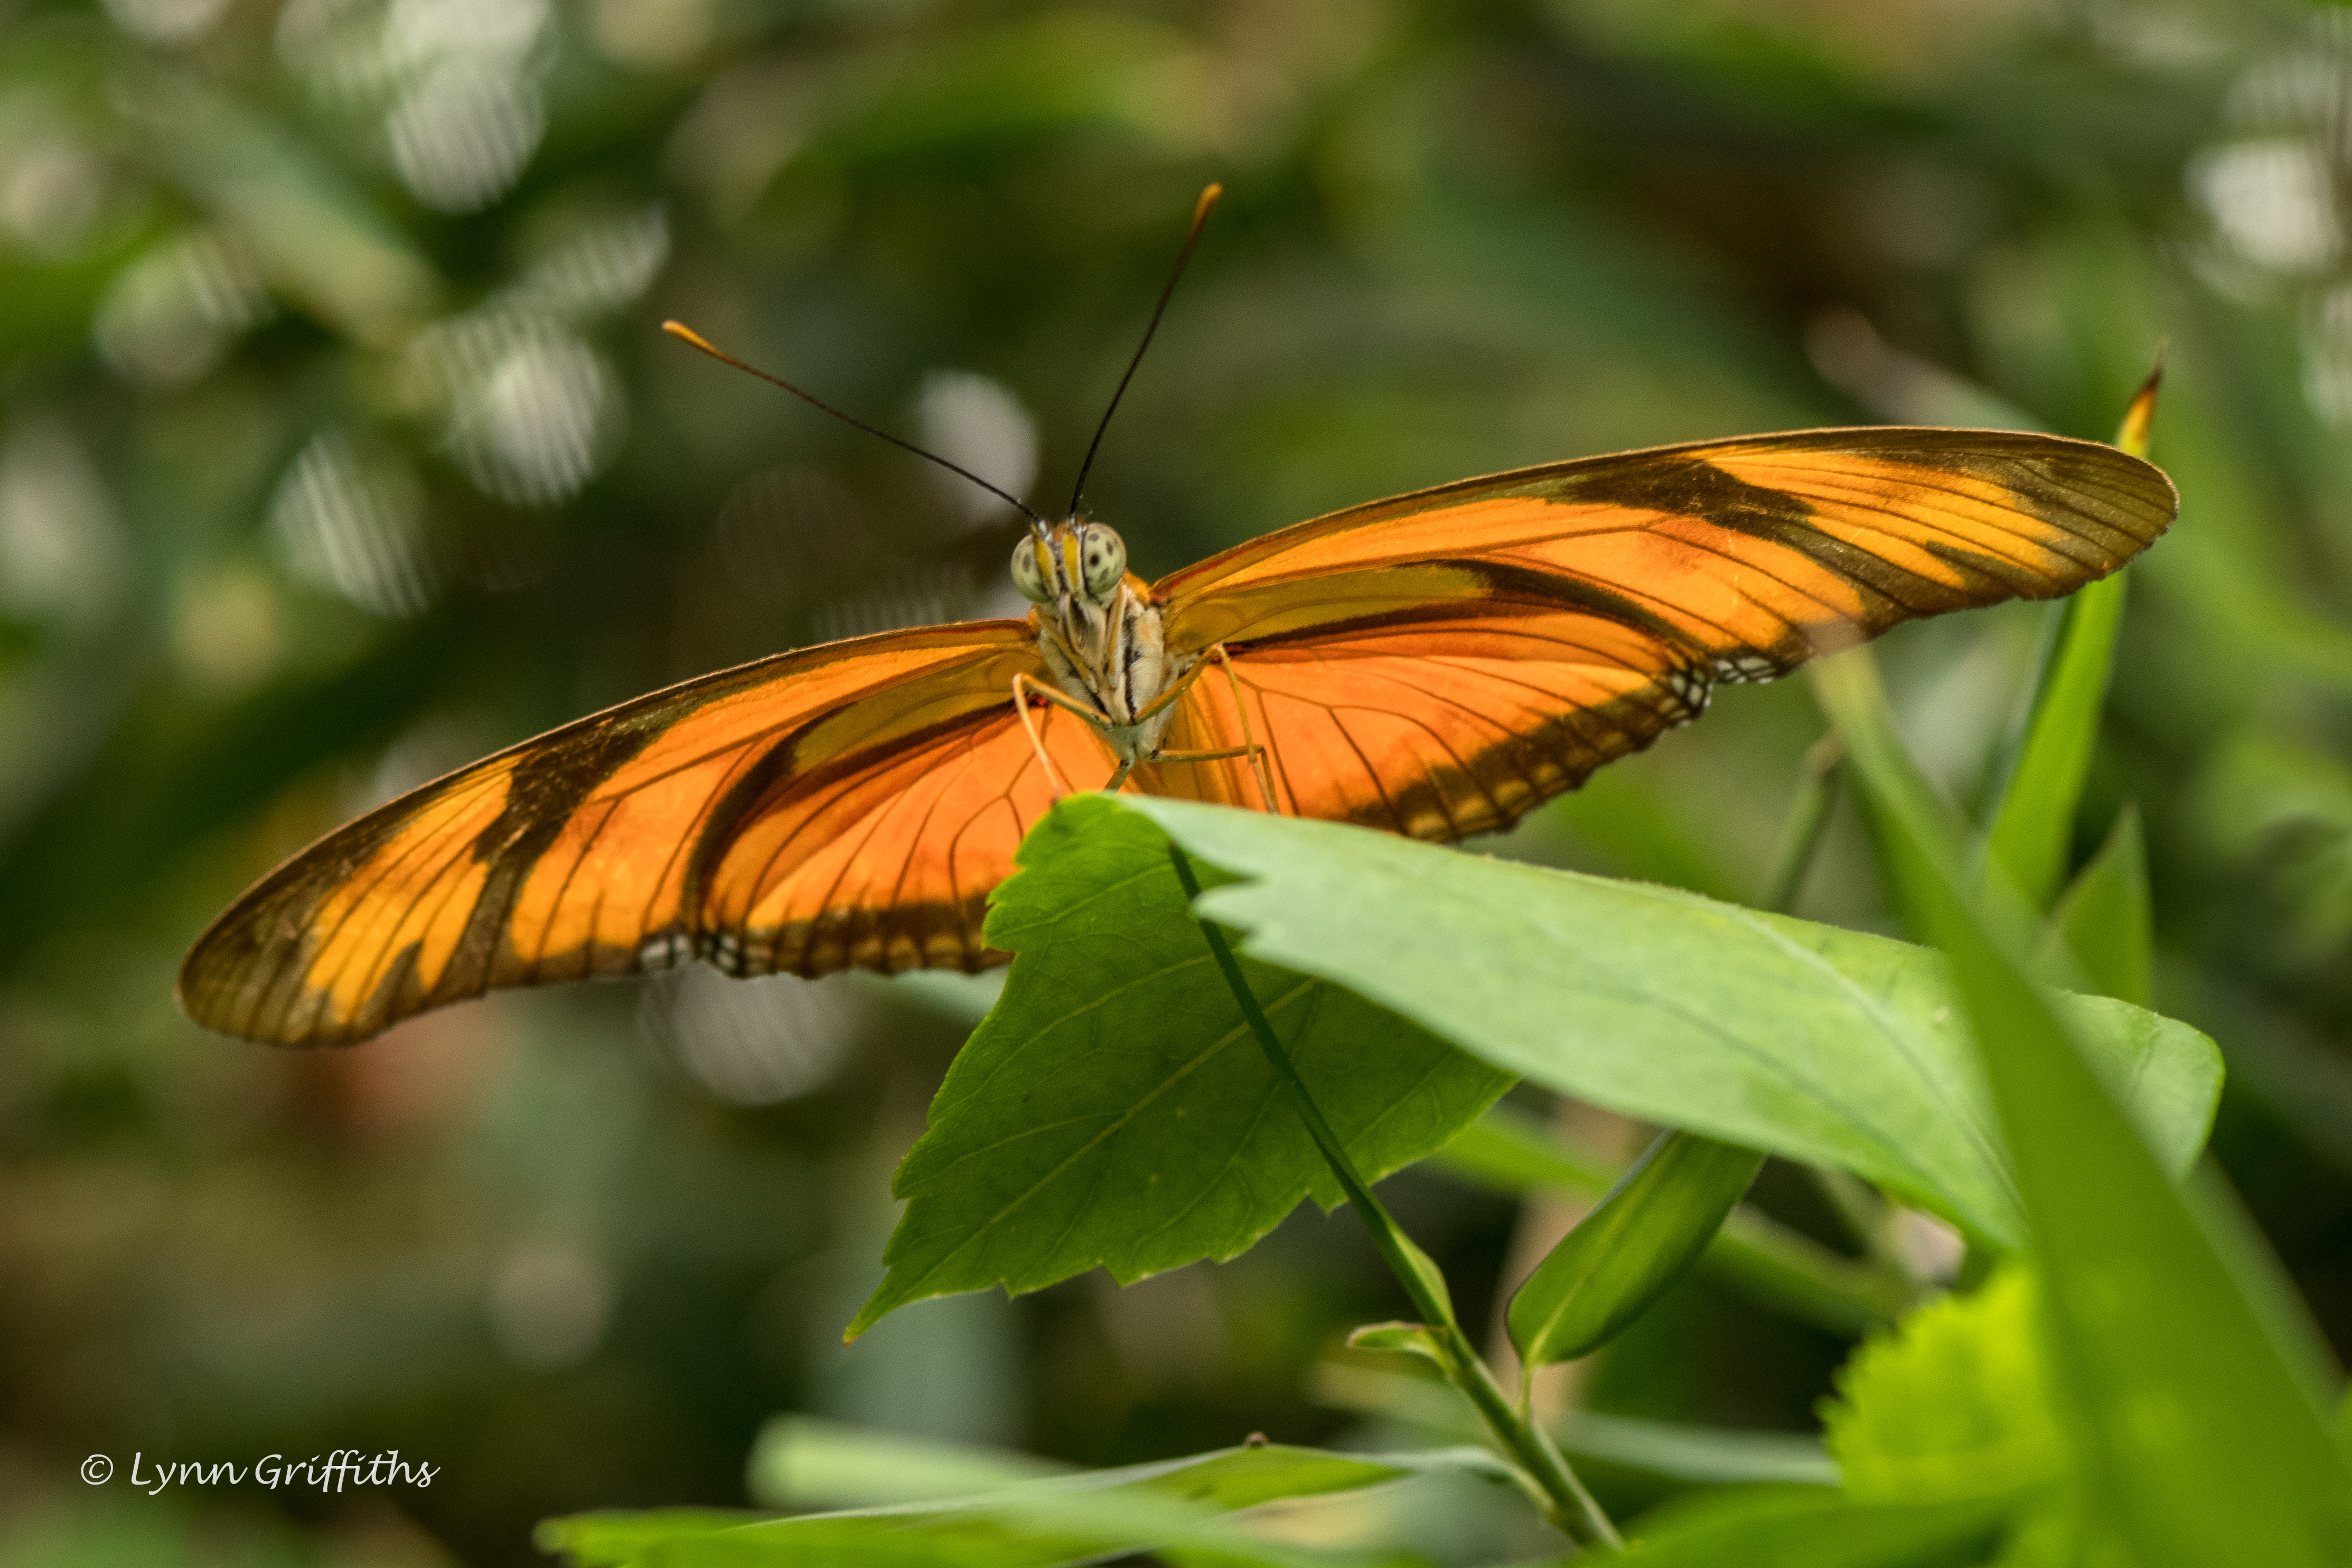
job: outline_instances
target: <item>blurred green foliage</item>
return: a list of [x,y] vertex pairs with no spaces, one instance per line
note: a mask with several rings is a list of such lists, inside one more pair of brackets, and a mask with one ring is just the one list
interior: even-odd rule
[[[2137,810],[2156,925],[2155,999],[2221,1041],[2231,1069],[2216,1151],[2340,1354],[2352,1343],[2352,287],[2345,233],[2352,38],[2338,13],[2231,0],[2103,0],[2048,7],[1752,1],[1153,6],[549,0],[20,0],[0,16],[0,1562],[523,1563],[534,1519],[598,1504],[740,1504],[758,1426],[782,1408],[1104,1465],[1349,1427],[1337,1336],[1398,1304],[1351,1222],[1296,1218],[1230,1268],[916,1305],[844,1352],[837,1334],[880,1277],[888,1175],[984,995],[950,982],[668,980],[495,998],[339,1054],[282,1055],[201,1035],[171,1009],[171,973],[202,921],[278,856],[396,789],[612,700],[780,646],[1003,608],[1008,521],[903,456],[660,339],[663,316],[1057,504],[1203,183],[1230,192],[1088,487],[1148,576],[1325,508],[1486,470],[1654,442],[1864,419],[2023,423],[2104,437],[2163,336],[2174,346],[2155,454],[2182,486],[2183,520],[2134,573],[2105,726],[2064,853],[2078,867]],[[1754,899],[1821,721],[1799,685],[1723,693],[1713,716],[1537,817],[1507,851]],[[1706,1276],[1679,1288],[1605,1354],[1581,1396],[1602,1412],[1799,1429],[1849,1342],[1770,1315]],[[1996,777],[2048,613],[2021,607],[1908,629],[1885,649],[1906,740],[1963,809]],[[418,1454],[445,1468],[426,1492],[139,1494],[76,1479],[87,1453],[236,1459],[342,1448]],[[1539,1209],[1412,1174],[1385,1196],[1457,1282],[1497,1280]],[[1842,810],[1800,905],[1812,918],[1886,927],[1861,833]],[[1823,1243],[1869,1252],[1814,1186],[1769,1166],[1753,1202]],[[1510,1545],[1475,1492],[1416,1513],[1449,1552]]]

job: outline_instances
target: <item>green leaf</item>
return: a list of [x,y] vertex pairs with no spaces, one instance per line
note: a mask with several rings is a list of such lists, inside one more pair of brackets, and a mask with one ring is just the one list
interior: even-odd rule
[[2099,852],[2067,890],[2053,915],[2044,940],[2045,948],[2062,944],[2084,977],[2104,994],[2137,1006],[2147,1006],[2152,995],[2152,914],[2142,831],[2137,810],[2126,804]]
[[735,1511],[686,1508],[673,1508],[641,1511],[601,1511],[542,1521],[533,1531],[533,1543],[542,1553],[565,1555],[578,1568],[622,1568],[642,1561],[649,1552],[664,1542],[704,1536],[760,1521],[759,1515]]
[[2028,722],[1987,831],[1985,851],[1989,862],[2000,868],[2036,907],[2045,907],[2062,884],[2076,807],[2095,745],[2125,598],[2125,577],[2119,573],[2091,584],[2073,595],[2061,612],[2054,641],[2042,671]]
[[2352,1559],[2352,1469],[2326,1425],[2305,1326],[2291,1323],[2258,1239],[2222,1204],[2192,1201],[2171,1179],[2084,1057],[2068,1023],[2033,988],[2015,956],[2025,912],[1980,909],[1969,896],[1954,833],[1894,737],[1871,664],[1851,655],[1816,667],[1816,688],[1846,741],[1906,904],[1951,955],[2032,1225],[2053,1380],[2073,1418],[2095,1497],[2145,1565],[2254,1562],[2278,1568]]
[[[1851,1335],[1896,1316],[1912,1303],[1918,1288],[1906,1278],[1834,1251],[1744,1203],[1735,1207],[1700,1256],[1698,1266],[1767,1305],[1836,1333]],[[1547,1186],[1597,1198],[1613,1183],[1615,1172],[1570,1146],[1542,1121],[1505,1103],[1497,1104],[1432,1157],[1432,1166],[1471,1182],[1514,1194]]]
[[1793,1433],[1736,1430],[1576,1411],[1555,1434],[1563,1450],[1577,1459],[1600,1461],[1684,1481],[1704,1484],[1772,1483],[1834,1488],[1841,1477],[1817,1439]]
[[930,1500],[973,1494],[1067,1471],[1069,1467],[1009,1450],[901,1435],[793,1413],[772,1418],[758,1435],[747,1469],[747,1488],[753,1500],[778,1509],[884,1505]]
[[1444,1368],[1450,1361],[1435,1333],[1426,1325],[1413,1322],[1392,1322],[1361,1326],[1350,1332],[1346,1342],[1349,1348],[1410,1354],[1422,1357]]
[[1597,1198],[1613,1186],[1622,1172],[1590,1156],[1552,1132],[1539,1118],[1507,1102],[1497,1104],[1437,1152],[1433,1164],[1467,1180],[1514,1194],[1537,1187],[1552,1187]]
[[1512,1298],[1507,1313],[1508,1331],[1527,1370],[1589,1354],[1626,1326],[1691,1267],[1753,1181],[1763,1157],[1754,1151],[1684,1133],[1667,1133],[1655,1140],[1601,1202],[1581,1218],[1536,1268]]
[[[999,1284],[1029,1291],[1101,1265],[1124,1282],[1203,1258],[1227,1259],[1247,1249],[1309,1194],[1328,1209],[1342,1195],[1219,976],[1169,861],[1166,837],[1151,823],[1095,795],[1065,801],[1031,833],[990,912],[988,940],[1017,955],[1002,1000],[958,1056],[894,1185],[908,1204],[885,1254],[888,1275],[851,1327],[853,1336],[908,1301]],[[1328,983],[1245,961],[1245,977],[1358,1169],[1373,1180],[1443,1145],[1507,1089],[1510,1080],[1418,1027]]]
[[[1626,1114],[1803,1161],[1847,1168],[2001,1245],[2020,1243],[2024,1228],[1943,959],[1904,943],[1727,905],[1684,892],[1507,862],[1349,827],[1152,798],[1126,796],[1062,804],[1076,831],[1104,831],[1119,817],[1160,823],[1195,858],[1249,880],[1207,889],[1202,912],[1245,936],[1244,953],[1337,983],[1507,1071]],[[2172,1166],[2184,1166],[2201,1145],[2219,1088],[2219,1053],[2194,1030],[2105,998],[2067,998],[2063,1003]]]
[[1502,1477],[1501,1464],[1481,1449],[1455,1448],[1405,1455],[1347,1455],[1275,1445],[1255,1445],[1171,1461],[1054,1478],[948,1502],[759,1520],[703,1511],[584,1514],[544,1522],[535,1539],[542,1551],[564,1552],[583,1568],[641,1563],[646,1568],[736,1568],[824,1563],[852,1568],[1042,1566],[1151,1549],[1187,1548],[1234,1562],[1282,1565],[1331,1560],[1252,1539],[1224,1523],[1222,1516],[1273,1501],[1343,1493],[1434,1470]]
[[440,284],[430,266],[366,198],[308,142],[233,98],[211,90],[185,73],[146,76],[136,87],[136,116],[149,154],[200,204],[236,227],[276,281],[326,322],[363,341],[394,341],[430,308]]
[[[1816,1489],[1754,1489],[1668,1503],[1645,1518],[1622,1559],[1649,1568],[1970,1568],[1982,1561],[2016,1503],[2011,1498],[1925,1504],[1864,1502]],[[1606,1554],[1593,1561],[1621,1561],[1620,1554]]]
[[[1840,1474],[1817,1439],[1796,1433],[1730,1429],[1578,1410],[1569,1412],[1549,1428],[1554,1440],[1573,1461],[1590,1461],[1675,1481],[1697,1484],[1771,1483],[1836,1487]],[[1450,1438],[1469,1438],[1483,1430],[1470,1406],[1435,1375],[1403,1372],[1352,1361],[1319,1363],[1312,1371],[1310,1387],[1315,1402]]]
[[2062,1481],[2073,1466],[2050,1386],[2039,1340],[2034,1285],[2027,1270],[2012,1266],[1971,1295],[1947,1297],[1907,1316],[1894,1332],[1873,1336],[1837,1375],[1838,1398],[1823,1403],[1824,1437],[1851,1496],[1864,1501],[1937,1502],[2010,1494]]

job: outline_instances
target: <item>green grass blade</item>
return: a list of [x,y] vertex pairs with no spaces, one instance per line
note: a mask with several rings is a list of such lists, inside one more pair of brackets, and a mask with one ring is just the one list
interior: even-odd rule
[[2085,981],[2101,993],[2137,1006],[2149,1006],[2153,988],[2152,910],[2143,836],[2137,811],[2126,805],[2100,851],[2077,876],[2060,901],[2044,936],[2045,946],[2063,946]]
[[1998,798],[1986,835],[1985,854],[2038,907],[2045,907],[2062,884],[2075,810],[2095,748],[2125,600],[2125,578],[2119,574],[2087,586],[2067,601],[2011,768]]
[[[2042,669],[2025,727],[1989,814],[1984,847],[1989,872],[1997,866],[2036,908],[2046,908],[2062,885],[2075,811],[2095,745],[2126,598],[2125,575],[2120,572],[2080,590],[2064,605]],[[2134,397],[2118,431],[2115,444],[2136,456],[2146,457],[2162,372],[2161,354],[2158,366]]]
[[1845,740],[1906,904],[1950,955],[2031,1222],[2053,1367],[2103,1503],[2146,1565],[2257,1562],[2278,1568],[2352,1561],[2352,1469],[2329,1431],[2300,1343],[2283,1343],[2273,1328],[2275,1303],[2258,1301],[2224,1259],[2260,1247],[2250,1235],[2208,1236],[2235,1223],[2213,1206],[2191,1207],[2084,1061],[2065,1024],[2032,984],[2013,952],[2024,911],[1988,911],[1968,894],[1956,836],[1894,737],[1871,664],[1853,656],[1817,667],[1816,686]]

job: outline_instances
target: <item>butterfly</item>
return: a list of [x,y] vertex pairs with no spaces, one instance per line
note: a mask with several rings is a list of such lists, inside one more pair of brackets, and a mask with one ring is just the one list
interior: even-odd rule
[[984,906],[1026,831],[1066,791],[1118,788],[1364,825],[1441,842],[1496,831],[1703,711],[1714,685],[1780,676],[1822,648],[1874,635],[1903,621],[2007,600],[2055,598],[2117,569],[2170,525],[2179,498],[2162,471],[2110,445],[2004,431],[1869,427],[1752,436],[1592,457],[1463,481],[1352,507],[1249,541],[1149,584],[1129,570],[1118,534],[1078,514],[1033,521],[1012,562],[1029,615],[890,632],[787,653],[655,692],[462,768],[337,830],[265,876],[204,932],[183,966],[178,996],[191,1019],[224,1033],[285,1044],[352,1043],[414,1014],[501,988],[654,970],[700,958],[733,975],[985,967],[1004,960],[982,937]]

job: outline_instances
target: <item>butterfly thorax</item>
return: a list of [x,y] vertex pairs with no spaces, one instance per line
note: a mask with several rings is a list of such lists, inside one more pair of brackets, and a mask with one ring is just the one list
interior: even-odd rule
[[1191,663],[1168,655],[1159,611],[1142,580],[1127,571],[1124,543],[1108,526],[1074,520],[1034,531],[1016,546],[1012,567],[1015,586],[1034,604],[1030,615],[1043,658],[1062,692],[1100,716],[1095,726],[1122,762],[1145,762],[1156,757],[1171,709],[1138,718]]

